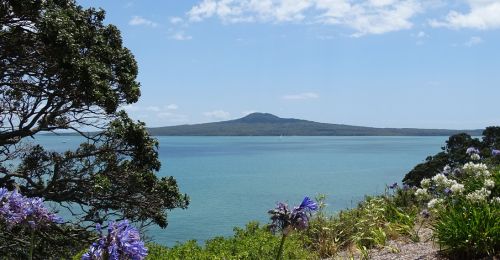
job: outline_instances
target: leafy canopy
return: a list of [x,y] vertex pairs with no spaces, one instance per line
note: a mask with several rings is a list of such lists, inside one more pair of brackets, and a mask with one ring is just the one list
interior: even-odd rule
[[[163,228],[167,226],[166,210],[188,207],[188,197],[180,193],[175,179],[171,177],[158,178],[155,173],[160,169],[157,140],[149,136],[143,123],[131,120],[124,111],[119,110],[120,106],[136,102],[140,95],[139,84],[136,80],[138,66],[131,52],[123,46],[119,30],[113,25],[104,25],[105,11],[92,8],[85,9],[71,0],[1,0],[0,5],[0,187],[17,188],[26,196],[37,196],[71,209],[75,219],[74,224],[81,229],[85,229],[97,223],[106,223],[106,219],[128,219],[145,224],[156,224]],[[48,151],[44,147],[27,142],[37,134],[55,132],[59,130],[71,131],[82,137],[82,142],[76,150],[63,152]]]

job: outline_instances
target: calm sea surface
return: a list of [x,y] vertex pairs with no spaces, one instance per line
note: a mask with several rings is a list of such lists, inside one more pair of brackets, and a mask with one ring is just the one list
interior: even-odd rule
[[[439,151],[448,137],[159,137],[160,145],[159,153],[162,166],[159,176],[175,176],[182,192],[187,193],[192,200],[188,210],[174,210],[168,213],[169,225],[167,229],[151,228],[149,234],[158,243],[170,245],[192,239],[202,242],[215,236],[231,236],[233,227],[242,225],[254,219],[266,224],[268,218],[266,212],[279,201],[285,201],[291,204],[299,204],[304,196],[314,197],[319,194],[327,195],[328,211],[333,212],[353,206],[367,194],[377,194],[383,192],[386,185],[400,180],[416,164],[423,161],[425,157]],[[39,136],[36,141],[56,150],[61,151],[69,147],[76,147],[80,139],[76,137]]]

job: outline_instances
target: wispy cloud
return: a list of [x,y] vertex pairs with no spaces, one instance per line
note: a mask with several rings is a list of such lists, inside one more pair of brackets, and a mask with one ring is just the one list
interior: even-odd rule
[[150,111],[156,112],[160,112],[162,109],[158,106],[149,106],[145,108],[145,110]]
[[166,109],[171,110],[175,110],[179,109],[179,106],[175,104],[170,104],[166,106]]
[[183,123],[189,121],[189,117],[186,115],[177,112],[179,106],[175,104],[168,104],[170,105],[158,106],[155,105],[147,106],[128,105],[121,107],[126,111],[131,114],[132,114],[141,118],[155,118],[159,120],[157,123],[165,122],[170,123]]
[[472,36],[469,40],[464,43],[464,45],[468,47],[473,47],[471,46],[477,45],[483,42],[482,38],[481,38],[477,36]]
[[411,28],[413,24],[410,20],[417,14],[423,10],[422,1],[410,0],[366,0],[362,1],[342,0],[263,0],[259,1],[251,0],[232,1],[228,0],[204,0],[192,7],[187,13],[188,19],[193,22],[198,22],[211,17],[217,17],[226,23],[253,22],[270,22],[274,23],[287,22],[306,22],[346,26],[355,30],[352,36],[360,36],[368,34],[379,34]]
[[159,25],[157,23],[150,20],[144,18],[140,16],[133,16],[129,22],[129,25],[136,26],[145,25],[143,26],[155,27]]
[[123,106],[121,108],[126,111],[138,111],[141,109],[138,106],[131,104]]
[[420,31],[414,34],[412,34],[410,35],[416,39],[416,43],[417,45],[421,45],[425,43],[425,39],[429,37],[429,36],[426,32],[422,31]]
[[169,21],[170,21],[171,24],[178,24],[183,22],[184,20],[180,17],[170,17]]
[[225,120],[230,118],[230,113],[226,111],[222,110],[214,110],[212,111],[204,112],[203,115],[211,119]]
[[168,122],[177,123],[182,123],[189,122],[189,118],[187,115],[170,112],[161,112],[155,115],[160,119],[167,120]]
[[185,41],[193,39],[193,37],[189,35],[185,34],[185,32],[184,31],[180,31],[171,35],[170,38],[174,40],[181,41]]
[[434,27],[446,27],[456,29],[464,28],[486,30],[500,28],[500,1],[496,0],[468,0],[466,1],[469,11],[468,13],[464,13],[452,10],[447,14],[445,18],[440,20],[432,19],[430,20],[429,24]]
[[311,99],[315,99],[319,98],[319,95],[317,93],[311,92],[307,92],[303,93],[295,94],[284,95],[282,98],[286,100],[302,100]]

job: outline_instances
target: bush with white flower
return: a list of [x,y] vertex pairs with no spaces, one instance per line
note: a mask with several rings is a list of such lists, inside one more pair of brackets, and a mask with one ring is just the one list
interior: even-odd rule
[[433,237],[443,250],[449,254],[451,258],[462,259],[480,258],[486,256],[492,256],[498,254],[500,249],[500,230],[498,226],[498,217],[500,213],[500,167],[496,161],[481,158],[479,149],[469,148],[467,152],[471,161],[466,163],[462,166],[454,169],[447,167],[440,173],[429,179],[423,179],[420,183],[422,187],[415,192],[416,197],[425,205],[424,212],[433,216],[431,223],[434,233]]
[[496,185],[495,179],[498,179],[499,171],[491,172],[485,163],[480,162],[480,158],[479,151],[474,148],[470,148],[466,150],[470,156],[472,161],[467,163],[461,167],[453,169],[448,165],[444,167],[443,171],[439,173],[431,178],[424,178],[421,182],[421,188],[416,190],[415,195],[419,201],[420,201],[430,210],[436,211],[441,206],[451,202],[464,199],[470,202],[486,202],[495,203],[499,200],[496,194],[492,194],[492,191]]

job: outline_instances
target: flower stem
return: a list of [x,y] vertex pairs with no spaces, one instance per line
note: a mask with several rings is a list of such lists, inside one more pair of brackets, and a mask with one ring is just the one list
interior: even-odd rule
[[283,234],[281,239],[280,246],[278,252],[278,254],[276,260],[280,260],[282,258],[283,248],[286,237],[286,236],[287,235]]
[[30,250],[29,259],[32,260],[33,260],[33,253],[35,245],[35,233],[33,229],[31,232],[31,239]]

